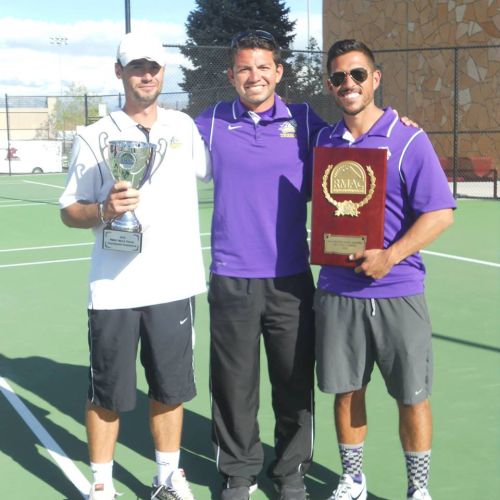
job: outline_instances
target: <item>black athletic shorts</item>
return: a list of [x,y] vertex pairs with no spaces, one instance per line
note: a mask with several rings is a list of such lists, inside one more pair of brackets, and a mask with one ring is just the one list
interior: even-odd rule
[[116,412],[133,410],[136,403],[136,366],[137,350],[140,345],[140,359],[145,371],[149,389],[148,397],[167,405],[175,405],[192,399],[196,394],[193,369],[193,307],[194,299],[184,299],[173,302],[129,309],[107,310],[88,310],[89,332],[90,365],[88,398],[91,403]]

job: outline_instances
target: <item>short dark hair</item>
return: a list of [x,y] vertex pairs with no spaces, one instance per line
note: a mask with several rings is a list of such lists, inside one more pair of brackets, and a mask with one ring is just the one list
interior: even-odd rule
[[248,48],[253,49],[262,49],[271,51],[273,54],[273,58],[276,65],[281,64],[282,61],[281,56],[281,50],[273,35],[266,31],[256,29],[238,33],[232,38],[229,53],[229,64],[231,68],[234,65],[235,57],[239,50]]
[[369,60],[374,68],[376,67],[374,53],[362,42],[358,41],[354,39],[346,39],[335,42],[330,48],[328,52],[327,59],[326,67],[328,74],[330,71],[330,67],[332,60],[338,57],[347,53],[355,51],[360,52],[366,55]]

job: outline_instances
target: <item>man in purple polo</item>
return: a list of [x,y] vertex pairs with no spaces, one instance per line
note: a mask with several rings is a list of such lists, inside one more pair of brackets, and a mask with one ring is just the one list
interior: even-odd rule
[[376,68],[372,51],[362,43],[354,40],[341,40],[331,47],[327,56],[328,88],[336,103],[343,112],[343,120],[320,131],[315,143],[319,146],[386,149],[388,158],[384,235],[384,248],[368,250],[350,256],[357,267],[325,266],[321,268],[314,303],[316,318],[316,349],[318,386],[322,391],[336,394],[334,406],[335,421],[343,474],[331,500],[367,499],[366,481],[363,471],[363,445],[367,429],[365,394],[375,362],[379,367],[390,395],[398,402],[400,437],[406,460],[408,479],[407,499],[431,500],[428,488],[432,423],[429,399],[432,382],[431,326],[424,296],[425,269],[419,251],[433,240],[452,223],[455,204],[436,154],[427,136],[422,130],[403,126],[392,108],[380,109],[374,104],[374,92],[380,84],[381,72]]
[[304,171],[313,134],[326,124],[305,104],[285,104],[274,92],[283,72],[279,48],[271,33],[259,30],[238,34],[232,40],[228,76],[239,97],[232,102],[221,102],[203,112],[195,121],[210,151],[214,186],[214,209],[212,225],[212,260],[209,293],[211,341],[210,364],[212,403],[213,439],[219,472],[224,476],[222,500],[247,500],[256,486],[256,479],[263,466],[263,454],[257,419],[259,404],[259,367],[261,334],[266,348],[275,419],[275,460],[268,470],[283,500],[304,500],[306,496],[303,477],[312,459],[314,366],[314,322],[312,304],[314,287],[308,260],[306,218],[310,187]]

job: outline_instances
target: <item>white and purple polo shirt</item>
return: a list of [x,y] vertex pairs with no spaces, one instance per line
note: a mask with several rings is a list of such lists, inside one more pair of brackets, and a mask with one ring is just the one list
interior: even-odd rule
[[[368,132],[358,138],[354,139],[343,120],[321,130],[316,138],[315,145],[329,147],[386,148],[388,156],[384,236],[384,249],[401,238],[422,213],[449,208],[457,207],[434,149],[428,137],[422,129],[404,126],[392,108],[387,108],[381,117]],[[409,256],[391,269],[387,275],[377,280],[355,273],[353,269],[336,266],[322,266],[318,281],[318,288],[341,295],[359,298],[386,298],[399,297],[423,293],[424,289],[425,267],[419,252]]]
[[214,186],[214,203],[211,238],[212,254],[211,272],[221,275],[245,278],[268,278],[291,275],[303,272],[309,268],[306,224],[307,202],[310,197],[310,183],[306,168],[313,137],[325,124],[307,104],[286,104],[276,95],[273,107],[263,113],[252,113],[237,99],[232,102],[220,102],[204,111],[195,121],[210,151]]

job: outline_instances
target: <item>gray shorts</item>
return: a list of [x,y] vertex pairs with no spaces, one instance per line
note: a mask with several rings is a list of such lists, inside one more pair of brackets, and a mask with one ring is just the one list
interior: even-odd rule
[[130,309],[106,310],[88,310],[90,362],[88,398],[93,404],[117,412],[132,410],[136,403],[136,361],[138,348],[140,343],[140,359],[144,368],[149,388],[148,397],[167,405],[173,405],[188,401],[196,395],[193,368],[193,314],[192,299],[185,299],[174,302]]
[[433,371],[431,338],[432,334],[430,321],[424,295],[418,295],[386,299],[360,299],[341,296],[321,290],[316,290],[314,304],[316,323],[316,352],[318,385],[321,391],[329,393],[342,393],[355,391],[369,383],[375,362],[378,365],[390,395],[403,404],[416,404],[425,400],[431,393]]

